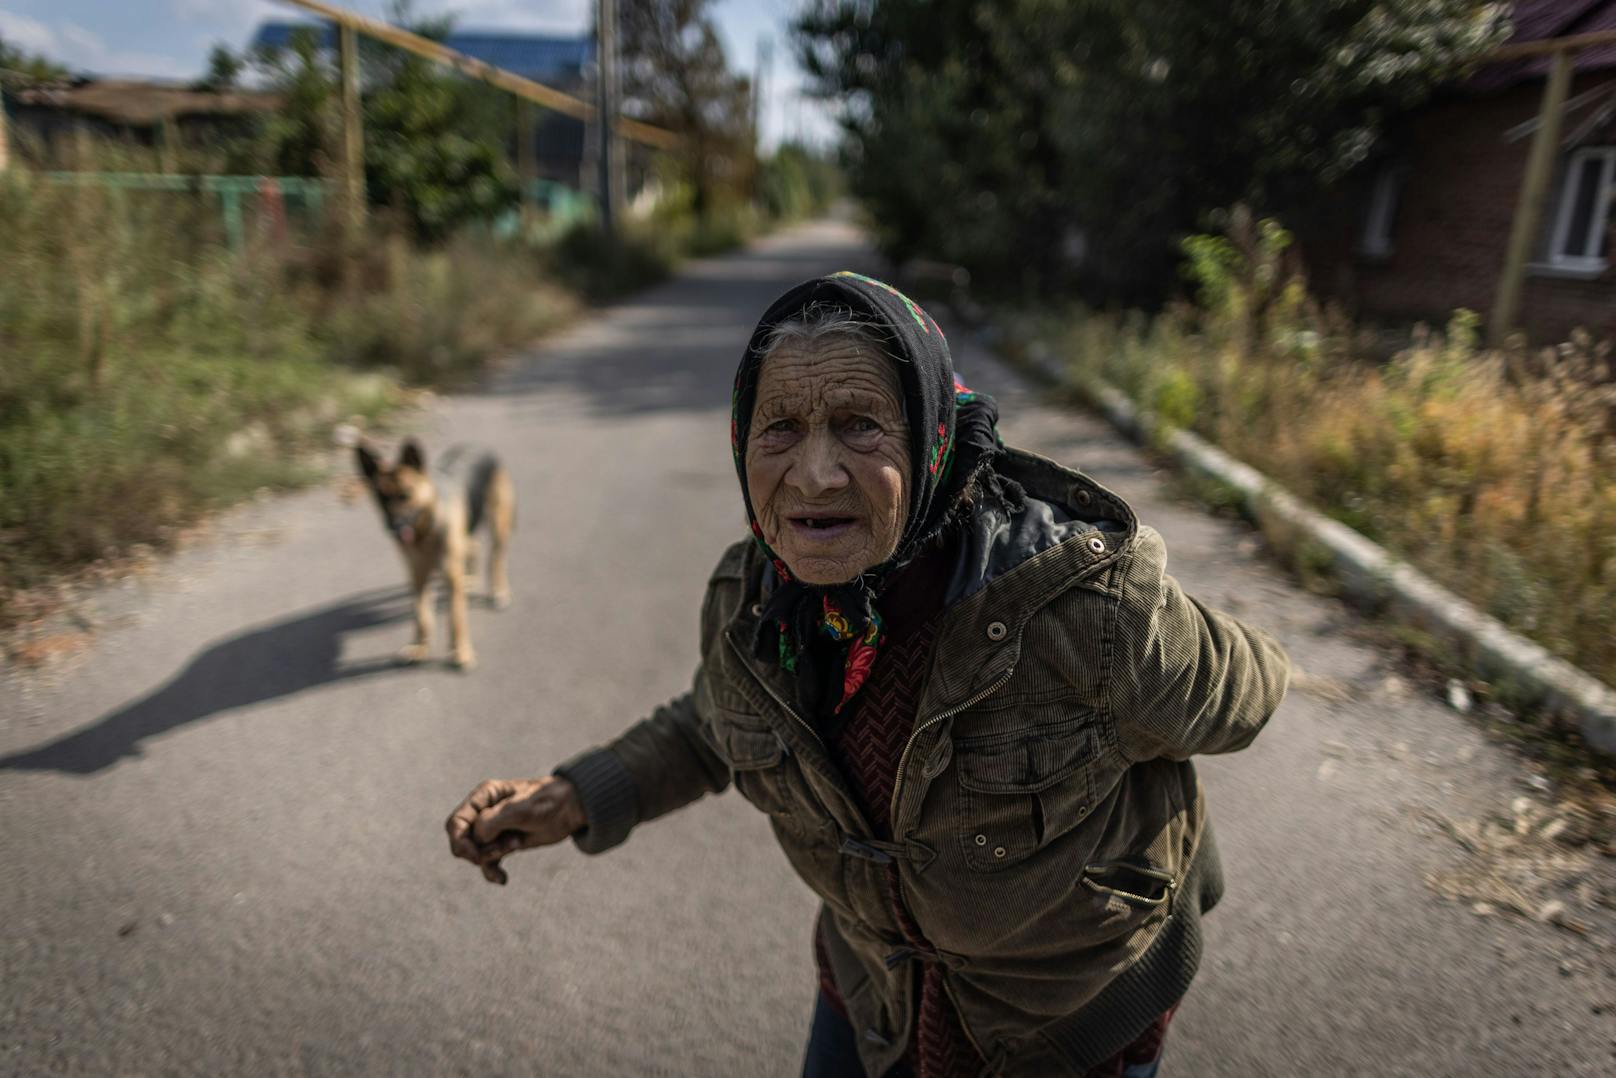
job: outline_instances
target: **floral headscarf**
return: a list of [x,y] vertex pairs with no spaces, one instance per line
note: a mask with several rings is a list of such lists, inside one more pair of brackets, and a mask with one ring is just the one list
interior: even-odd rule
[[[947,343],[939,326],[922,308],[890,285],[849,270],[799,284],[774,302],[758,323],[737,371],[732,398],[731,443],[753,536],[773,566],[777,584],[765,604],[754,645],[754,652],[798,676],[800,702],[813,718],[830,700],[821,698],[821,685],[829,678],[821,663],[839,658],[842,666],[841,691],[830,711],[840,713],[865,682],[885,638],[877,605],[882,588],[893,572],[914,558],[945,526],[966,483],[988,467],[1000,446],[995,428],[997,409],[991,398],[969,391],[955,379]],[[745,471],[745,452],[764,348],[773,329],[815,305],[839,306],[885,330],[884,346],[896,362],[911,438],[909,511],[893,557],[849,582],[825,586],[802,584],[765,541],[753,507]]]

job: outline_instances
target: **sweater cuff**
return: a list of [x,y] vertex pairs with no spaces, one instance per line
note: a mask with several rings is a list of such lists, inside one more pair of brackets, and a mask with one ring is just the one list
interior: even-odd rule
[[576,790],[586,816],[586,826],[571,835],[578,849],[587,854],[602,853],[622,843],[638,821],[637,793],[634,778],[610,749],[593,749],[579,755],[556,768],[554,774],[569,781]]

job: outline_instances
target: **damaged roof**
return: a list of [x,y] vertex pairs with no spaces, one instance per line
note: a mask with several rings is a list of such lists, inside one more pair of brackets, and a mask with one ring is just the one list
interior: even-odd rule
[[39,83],[8,91],[8,96],[19,104],[75,112],[130,126],[152,126],[169,119],[193,115],[238,115],[271,112],[280,107],[281,99],[278,94],[247,91],[214,92],[197,90],[185,85],[132,79],[78,79],[69,81]]

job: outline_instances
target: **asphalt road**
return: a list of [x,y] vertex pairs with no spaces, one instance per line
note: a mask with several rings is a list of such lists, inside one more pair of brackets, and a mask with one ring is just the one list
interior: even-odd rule
[[[564,846],[511,861],[511,886],[497,889],[447,855],[441,819],[478,779],[533,774],[620,729],[688,684],[704,577],[743,523],[727,447],[728,381],[753,319],[789,283],[832,268],[880,269],[850,226],[820,223],[771,238],[744,254],[691,264],[677,279],[578,326],[500,373],[486,391],[442,400],[419,423],[429,448],[476,437],[513,461],[520,502],[511,611],[472,610],[480,669],[396,668],[388,660],[409,634],[401,568],[368,503],[341,501],[332,486],[243,508],[150,576],[99,592],[86,607],[102,626],[88,651],[41,674],[11,674],[0,699],[0,1072],[99,1074],[793,1075],[814,991],[809,939],[815,903],[772,844],[765,822],[731,794],[646,827],[612,855],[589,859]],[[1297,589],[1241,526],[1204,515],[1098,422],[1046,406],[957,332],[956,363],[977,387],[1000,395],[1008,439],[1092,471],[1163,532],[1187,589],[1279,633],[1309,677],[1250,751],[1203,764],[1228,872],[1229,896],[1208,922],[1208,958],[1170,1039],[1166,1076],[1607,1075],[1616,1072],[1616,990],[1606,917],[1586,936],[1437,898],[1425,881],[1466,856],[1432,819],[1472,820],[1532,794],[1519,761],[1396,673],[1343,606]]]

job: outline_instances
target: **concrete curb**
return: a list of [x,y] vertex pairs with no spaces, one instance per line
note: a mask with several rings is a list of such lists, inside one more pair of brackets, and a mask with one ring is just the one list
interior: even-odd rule
[[[1236,490],[1244,509],[1257,521],[1304,537],[1326,552],[1347,596],[1388,613],[1455,647],[1482,677],[1508,684],[1526,700],[1575,719],[1585,742],[1603,753],[1616,754],[1616,690],[1508,629],[1354,530],[1311,509],[1267,477],[1187,431],[1170,429],[1136,407],[1120,390],[1098,381],[1077,387],[1110,423],[1135,441],[1165,450],[1183,469]],[[1070,377],[1053,358],[1028,356],[1026,362],[1051,383],[1072,385]]]

